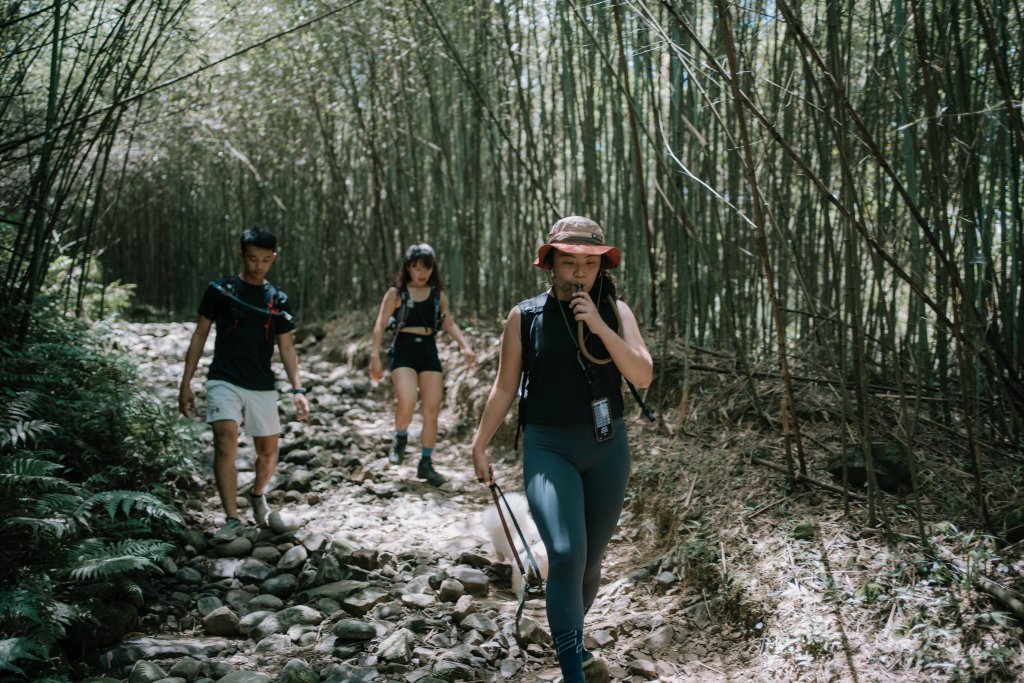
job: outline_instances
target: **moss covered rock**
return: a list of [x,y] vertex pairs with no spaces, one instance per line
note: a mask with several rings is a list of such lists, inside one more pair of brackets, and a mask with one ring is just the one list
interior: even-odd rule
[[[887,442],[872,442],[870,451],[879,487],[885,491],[896,492],[908,487],[910,483],[909,451],[901,442],[889,441]],[[860,446],[849,446],[841,456],[837,454],[829,457],[828,472],[838,481],[842,481],[842,470],[844,458],[846,463],[848,481],[851,486],[857,488],[865,486],[868,479],[866,463],[863,450]]]

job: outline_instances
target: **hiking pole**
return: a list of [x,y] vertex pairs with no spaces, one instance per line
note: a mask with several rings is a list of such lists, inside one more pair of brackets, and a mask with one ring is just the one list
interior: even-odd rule
[[[522,636],[520,630],[520,624],[521,616],[525,606],[526,597],[528,593],[539,592],[540,586],[533,586],[527,573],[514,543],[499,500],[503,501],[514,526],[520,538],[536,577],[540,578],[541,574],[539,566],[503,493],[497,483],[492,483],[489,487],[495,504],[512,554],[515,558],[519,570],[524,582],[522,594],[520,595],[515,617],[515,634],[517,642],[522,646]],[[524,658],[526,657],[524,647]]]
[[[515,552],[515,545],[499,501],[499,496],[504,502],[504,495],[501,491],[497,483],[492,483],[489,487],[495,504],[497,508],[500,520],[512,553],[515,558],[519,570],[524,579],[527,575],[519,554]],[[524,547],[528,547],[511,510],[506,501],[505,502],[506,508],[508,508],[510,516],[523,542]]]

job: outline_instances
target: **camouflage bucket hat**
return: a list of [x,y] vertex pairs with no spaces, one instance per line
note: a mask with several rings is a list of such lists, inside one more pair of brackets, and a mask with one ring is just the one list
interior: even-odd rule
[[550,229],[547,242],[539,248],[534,265],[549,271],[550,267],[545,261],[551,249],[573,254],[584,254],[601,255],[606,257],[606,267],[610,269],[618,267],[622,256],[617,248],[606,244],[601,226],[593,220],[580,216],[569,216],[559,220]]

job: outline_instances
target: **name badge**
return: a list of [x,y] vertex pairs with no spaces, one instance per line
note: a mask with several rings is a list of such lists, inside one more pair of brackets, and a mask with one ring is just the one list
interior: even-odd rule
[[614,435],[613,425],[610,413],[610,403],[608,398],[602,397],[592,401],[591,406],[595,437],[597,443],[602,443],[611,439]]

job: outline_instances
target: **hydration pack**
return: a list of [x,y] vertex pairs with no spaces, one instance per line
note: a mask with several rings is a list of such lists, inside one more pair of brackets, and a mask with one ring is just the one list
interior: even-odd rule
[[240,279],[235,276],[230,276],[219,280],[211,281],[209,285],[225,296],[243,307],[261,314],[283,317],[287,321],[292,322],[293,316],[286,311],[282,310],[281,305],[286,302],[287,298],[285,294],[269,283],[264,283],[265,302],[263,309],[242,299],[238,293]]

